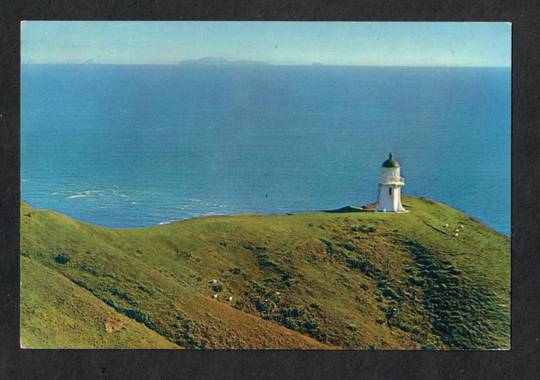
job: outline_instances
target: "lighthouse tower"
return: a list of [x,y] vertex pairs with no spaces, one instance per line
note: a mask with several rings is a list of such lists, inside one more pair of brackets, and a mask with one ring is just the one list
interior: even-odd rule
[[388,159],[382,163],[382,174],[379,180],[379,189],[377,207],[377,211],[390,212],[406,212],[401,203],[401,189],[404,185],[404,178],[400,176],[400,166],[398,162],[392,158],[391,152]]

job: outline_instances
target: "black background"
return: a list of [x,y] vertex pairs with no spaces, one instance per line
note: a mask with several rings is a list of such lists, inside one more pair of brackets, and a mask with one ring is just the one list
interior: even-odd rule
[[[229,378],[233,379],[284,378],[336,379],[347,378],[377,378],[392,379],[409,378],[540,379],[540,267],[539,263],[540,217],[540,158],[539,139],[540,135],[539,86],[540,3],[536,1],[403,1],[345,1],[328,3],[320,0],[292,2],[266,1],[114,1],[4,1],[0,2],[0,309],[0,379],[39,378]],[[263,20],[438,21],[508,21],[513,23],[512,96],[512,351],[477,351],[432,352],[410,351],[216,351],[100,350],[20,350],[19,345],[19,248],[20,156],[19,100],[20,20]]]

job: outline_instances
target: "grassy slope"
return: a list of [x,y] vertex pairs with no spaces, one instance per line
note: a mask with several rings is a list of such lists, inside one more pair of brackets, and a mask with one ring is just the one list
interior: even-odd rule
[[[144,348],[148,347],[161,348],[178,348],[178,346],[141,324],[116,311],[98,299],[86,290],[81,288],[65,278],[60,274],[26,257],[21,257],[21,264],[23,280],[21,286],[21,312],[24,317],[21,321],[21,329],[24,333],[21,342],[25,347],[36,348],[55,348],[59,347],[82,348]],[[123,321],[122,329],[114,333],[107,333],[105,329],[106,321]]]
[[[319,348],[331,346],[347,348],[509,348],[510,330],[510,240],[453,209],[430,200],[407,197],[405,201],[411,212],[407,214],[343,213],[310,213],[294,215],[258,215],[200,218],[163,226],[140,229],[111,229],[80,223],[57,213],[32,209],[26,205],[21,206],[21,244],[23,285],[21,298],[34,297],[38,292],[32,281],[30,263],[42,265],[69,279],[113,308],[182,347],[209,348]],[[28,311],[21,309],[22,336],[31,335]],[[212,279],[216,279],[223,289],[213,300]],[[58,264],[53,258],[62,253],[70,257],[68,264]],[[43,332],[33,340],[39,346],[50,340]],[[452,234],[459,224],[465,225],[458,238]],[[55,345],[68,347],[59,337]],[[230,294],[233,302],[225,301]]]

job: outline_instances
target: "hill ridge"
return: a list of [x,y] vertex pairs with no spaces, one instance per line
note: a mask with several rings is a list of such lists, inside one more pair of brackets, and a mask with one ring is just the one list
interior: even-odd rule
[[[198,218],[171,224],[137,229],[115,229],[78,222],[61,214],[21,205],[21,255],[21,277],[30,279],[33,274],[26,259],[37,262],[82,286],[108,305],[143,324],[181,347],[192,348],[335,348],[423,349],[509,348],[510,288],[510,240],[455,209],[430,200],[404,197],[411,213],[399,215],[385,215],[381,213],[347,212],[334,213],[316,212],[288,215],[245,215]],[[22,335],[31,334],[31,329],[23,323],[27,315],[21,311]],[[20,298],[32,297],[38,290],[26,286]],[[240,332],[239,320],[249,325],[246,331]],[[265,331],[256,328],[262,323]],[[35,339],[48,340],[45,335]]]

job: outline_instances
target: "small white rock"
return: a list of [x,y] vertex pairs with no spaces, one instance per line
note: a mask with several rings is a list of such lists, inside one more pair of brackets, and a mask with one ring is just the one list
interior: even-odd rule
[[280,292],[278,291],[275,292],[276,295],[280,295]]
[[463,229],[464,227],[464,225],[462,224],[460,224],[460,228]]
[[231,302],[233,298],[234,297],[230,296],[228,297],[227,297],[226,301],[229,302]]
[[454,236],[457,237],[460,235],[457,233],[455,233]]
[[449,228],[449,224],[447,223],[443,226],[447,228],[448,226]]
[[218,294],[214,294],[213,297],[215,299],[219,298],[218,297]]

